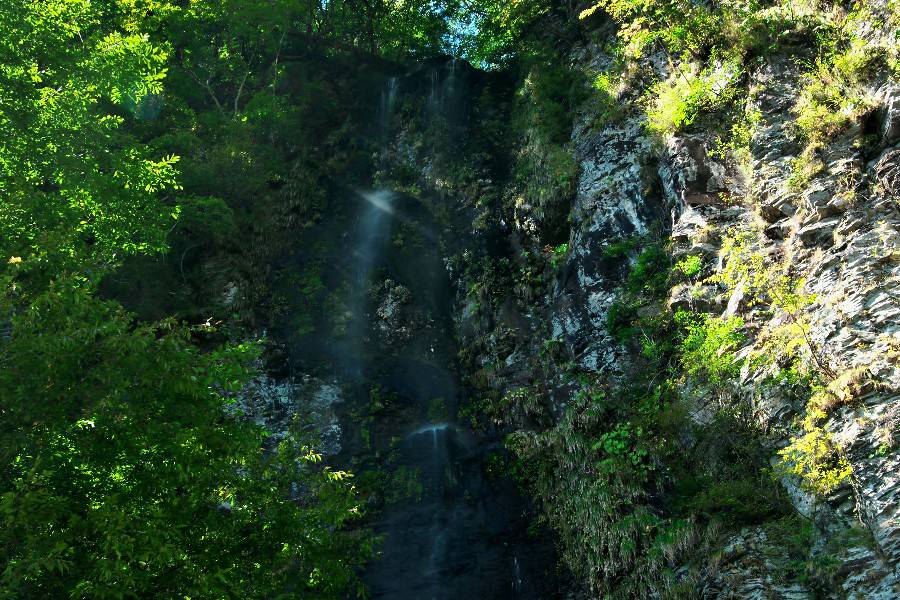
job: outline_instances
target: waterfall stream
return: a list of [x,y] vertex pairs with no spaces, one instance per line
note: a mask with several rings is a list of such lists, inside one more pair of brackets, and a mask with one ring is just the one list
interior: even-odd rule
[[391,122],[393,118],[399,89],[399,83],[397,77],[391,77],[385,85],[381,95],[378,118],[380,133],[383,137],[387,137],[390,133],[391,127]]
[[[375,532],[382,537],[379,556],[361,574],[374,600],[460,600],[550,599],[557,597],[552,574],[555,556],[548,540],[527,535],[532,513],[513,481],[502,473],[491,473],[487,465],[504,453],[499,438],[475,434],[456,416],[468,393],[460,375],[454,314],[456,293],[445,265],[446,222],[438,225],[433,201],[385,189],[361,192],[335,186],[335,208],[313,232],[318,236],[299,243],[284,261],[282,272],[306,273],[302,286],[293,286],[294,312],[285,314],[279,331],[287,340],[298,372],[314,369],[342,388],[345,400],[341,409],[342,449],[334,464],[347,465],[362,479],[378,480],[366,509]],[[389,78],[373,97],[373,141],[387,147],[392,130],[408,126],[397,121],[397,106],[415,93],[424,114],[443,127],[465,110],[460,103],[469,93],[463,63],[449,60],[417,75],[420,79]],[[300,318],[309,313],[309,294],[302,290],[319,290],[320,310],[312,327]]]
[[[410,199],[385,190],[362,194],[351,244],[351,287],[347,304],[353,317],[347,331],[346,372],[359,387],[362,397],[373,382],[402,400],[406,417],[396,420],[388,416],[378,423],[370,442],[378,452],[390,457],[382,468],[389,472],[413,472],[419,492],[387,503],[376,518],[375,531],[384,537],[380,558],[371,563],[364,576],[373,598],[388,600],[431,600],[535,598],[546,597],[528,594],[527,572],[518,557],[527,543],[512,538],[526,529],[521,501],[511,484],[487,480],[484,471],[485,447],[473,434],[456,423],[455,416],[462,392],[455,360],[456,353],[447,274],[434,243],[423,233],[424,245],[414,250],[398,249],[393,232],[399,228],[417,228],[425,233],[429,227]],[[401,348],[390,345],[376,329],[380,315],[372,290],[381,289],[383,279],[401,283],[409,292],[409,313],[419,315],[419,329]]]
[[382,190],[373,192],[360,192],[359,196],[364,201],[361,205],[351,250],[352,262],[351,285],[347,302],[347,308],[351,316],[348,325],[346,337],[347,350],[341,354],[344,365],[344,374],[350,381],[359,381],[363,378],[365,333],[368,325],[366,315],[368,300],[368,293],[372,270],[377,263],[389,240],[391,221],[393,213],[392,202],[394,195],[390,191]]

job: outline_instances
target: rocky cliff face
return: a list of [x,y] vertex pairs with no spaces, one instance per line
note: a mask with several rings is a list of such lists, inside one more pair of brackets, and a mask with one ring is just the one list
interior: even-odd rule
[[[699,125],[662,136],[650,132],[645,107],[648,79],[666,80],[683,68],[660,51],[641,58],[635,75],[623,76],[610,104],[587,99],[567,108],[562,137],[542,131],[540,73],[524,71],[515,85],[506,75],[482,73],[457,60],[439,60],[384,84],[373,157],[378,185],[407,193],[410,211],[390,232],[396,258],[371,284],[371,323],[366,344],[387,356],[428,356],[433,325],[419,298],[424,284],[415,258],[437,250],[450,277],[451,324],[461,377],[460,408],[439,407],[439,419],[419,405],[407,408],[474,434],[479,451],[466,459],[471,472],[516,474],[538,498],[583,589],[573,596],[687,598],[892,598],[900,596],[900,532],[896,427],[900,414],[900,306],[895,288],[900,276],[900,86],[884,72],[868,79],[859,92],[867,105],[815,150],[815,169],[794,124],[807,79],[793,55],[775,52],[746,66],[739,112],[752,116],[743,149],[722,147],[720,132]],[[314,379],[286,388],[263,378],[245,403],[266,423],[280,420],[291,397],[314,398],[316,421],[337,453],[356,425],[336,426],[340,387]],[[559,52],[557,67],[589,76],[610,70],[616,59],[602,49],[614,31],[608,28]],[[516,554],[511,598],[521,594],[523,580],[540,589],[537,563],[522,567]],[[891,43],[888,30],[860,22],[859,39],[874,47]],[[365,416],[375,438],[392,428],[377,420],[404,419],[375,412]],[[436,234],[418,240],[415,224],[424,217]],[[496,441],[508,434],[506,453]]]
[[[822,168],[799,187],[791,180],[803,148],[790,128],[803,83],[797,62],[776,54],[748,69],[746,109],[758,115],[745,159],[716,150],[716,136],[700,131],[657,139],[647,133],[645,116],[637,110],[602,125],[589,104],[576,116],[568,148],[580,167],[570,206],[568,246],[558,253],[542,248],[533,228],[516,224],[541,222],[541,214],[528,219],[529,201],[498,211],[505,251],[492,256],[516,281],[475,268],[458,269],[458,328],[472,385],[493,399],[485,410],[502,427],[536,432],[555,425],[576,400],[579,387],[563,374],[568,369],[615,381],[641,365],[640,351],[610,331],[610,316],[638,253],[634,248],[619,252],[622,240],[665,239],[674,261],[693,256],[702,259],[702,273],[670,288],[663,299],[641,307],[647,313],[682,310],[741,320],[744,337],[734,353],[743,369],[714,395],[702,381],[681,380],[681,397],[688,401],[693,425],[705,426],[714,405],[744,405],[772,466],[783,462],[779,451],[814,431],[846,460],[853,473],[825,492],[812,490],[795,474],[775,470],[794,510],[811,528],[799,546],[763,523],[726,528],[705,538],[700,558],[674,551],[667,561],[677,583],[649,593],[659,597],[676,590],[706,598],[894,598],[900,593],[896,427],[900,394],[900,307],[895,289],[900,273],[900,205],[900,85],[879,75],[865,87],[874,107],[829,141],[821,152]],[[746,284],[724,285],[722,276],[733,263],[753,255],[768,269],[772,264],[799,286],[808,301],[794,312],[759,305]],[[771,352],[772,333],[797,323],[799,354],[827,391],[827,410],[820,413],[793,384],[777,377],[784,363],[743,359]],[[573,67],[597,72],[612,60],[595,45],[585,45],[570,53]],[[669,68],[661,55],[646,57],[646,68],[666,77]],[[860,33],[870,44],[879,44],[883,32],[867,30]],[[617,101],[632,102],[641,90],[624,88]],[[476,264],[477,245],[459,254]],[[727,250],[741,236],[744,255]],[[563,356],[548,369],[547,354]]]
[[[747,195],[723,182],[691,180],[691,174],[701,170],[725,172],[729,167],[698,155],[686,156],[674,139],[667,156],[682,203],[673,233],[678,251],[708,250],[705,229],[745,228],[756,232],[754,240],[762,254],[772,257],[790,256],[791,269],[816,300],[804,310],[809,319],[808,336],[830,378],[837,380],[851,372],[856,383],[836,410],[823,419],[823,426],[845,451],[854,473],[850,479],[827,497],[816,498],[795,488],[790,480],[785,480],[796,509],[815,523],[817,534],[812,554],[822,553],[827,542],[848,529],[861,524],[874,537],[874,546],[848,543],[835,555],[842,582],[828,594],[838,597],[890,598],[898,594],[897,456],[893,451],[898,398],[897,341],[900,306],[892,291],[898,275],[898,203],[886,179],[896,167],[896,84],[880,81],[870,91],[880,104],[873,123],[856,123],[853,128],[872,127],[879,141],[865,153],[855,142],[862,132],[851,130],[830,142],[824,156],[825,168],[799,193],[789,189],[790,165],[798,150],[785,131],[799,88],[796,68],[786,61],[772,60],[751,73],[751,103],[762,116],[751,143],[752,168]],[[772,582],[767,561],[749,565],[745,553],[764,555],[766,544],[757,531],[746,530],[728,542],[751,549],[738,552],[726,546],[726,573],[715,574],[711,590],[723,590],[728,597],[760,597],[769,589],[784,597],[811,597],[811,591],[780,587]],[[804,413],[785,395],[762,384],[766,372],[745,367],[740,376],[739,392],[751,396],[761,424],[772,431],[771,444],[776,449],[798,433],[791,418]],[[749,327],[761,332],[774,325],[747,305],[738,289],[725,305],[725,313],[742,315]],[[691,193],[724,192],[738,199],[734,207],[690,201]],[[727,583],[733,574],[746,582],[735,591]]]

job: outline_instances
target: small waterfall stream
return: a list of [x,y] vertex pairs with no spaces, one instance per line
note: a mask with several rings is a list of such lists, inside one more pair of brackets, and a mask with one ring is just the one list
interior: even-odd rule
[[379,107],[378,118],[381,136],[386,137],[390,134],[391,124],[395,111],[397,98],[399,90],[399,82],[397,77],[390,77],[386,83],[382,91]]
[[[462,393],[455,361],[456,353],[447,274],[432,236],[424,235],[425,245],[414,250],[398,249],[392,238],[393,229],[406,227],[428,228],[410,199],[385,191],[364,194],[351,251],[354,261],[351,300],[354,322],[348,330],[359,387],[367,389],[374,382],[401,398],[403,418],[384,417],[378,425],[382,433],[372,435],[372,448],[390,459],[381,467],[389,473],[401,469],[414,474],[420,493],[384,504],[374,522],[375,531],[384,537],[380,558],[371,563],[363,575],[375,600],[457,600],[461,598],[492,600],[550,598],[529,588],[528,575],[520,557],[529,554],[524,507],[512,483],[487,479],[484,469],[486,449],[482,442],[457,423],[455,417]],[[382,276],[401,283],[410,291],[410,307],[428,323],[400,348],[385,344],[374,329],[378,315],[369,290],[376,289]],[[529,566],[541,561],[540,551],[534,551]]]
[[351,285],[347,302],[347,308],[351,315],[347,330],[346,338],[347,350],[341,354],[343,360],[344,374],[350,381],[359,381],[363,378],[365,336],[368,325],[366,314],[368,303],[368,292],[372,271],[389,241],[391,222],[393,213],[392,202],[394,196],[392,192],[383,190],[372,192],[360,192],[359,196],[363,201],[360,209],[351,250],[352,262]]
[[[446,268],[441,231],[429,200],[386,190],[358,192],[336,187],[336,210],[318,227],[319,242],[298,242],[292,264],[298,272],[310,272],[310,265],[327,265],[320,284],[326,301],[311,334],[305,326],[298,335],[291,314],[286,315],[282,326],[300,371],[311,365],[334,378],[344,391],[342,454],[334,459],[337,464],[348,465],[361,477],[368,473],[387,484],[372,499],[370,524],[383,539],[379,557],[369,564],[362,575],[374,600],[547,600],[557,597],[552,576],[546,575],[555,562],[552,546],[526,534],[532,514],[513,481],[488,472],[488,454],[503,452],[498,439],[475,435],[457,419],[457,410],[467,395],[457,364],[456,334],[453,316],[455,291]],[[397,107],[406,94],[413,94],[434,128],[457,126],[459,122],[448,123],[465,110],[459,105],[469,91],[461,62],[447,60],[415,75],[420,79],[388,78],[373,100],[373,141],[386,146],[397,123]],[[296,315],[303,316],[308,296],[295,294]],[[375,389],[385,400],[373,411]]]

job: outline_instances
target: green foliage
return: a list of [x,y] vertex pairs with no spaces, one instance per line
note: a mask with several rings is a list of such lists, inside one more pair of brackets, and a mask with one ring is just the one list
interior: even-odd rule
[[207,241],[216,245],[222,245],[232,239],[237,232],[234,212],[222,198],[208,197],[189,197],[182,200],[178,224],[179,228],[195,239]]
[[635,597],[666,586],[667,557],[684,555],[695,539],[693,527],[685,520],[664,518],[651,506],[650,499],[657,484],[655,459],[668,444],[663,424],[673,417],[665,408],[668,398],[656,394],[633,404],[617,397],[608,399],[601,390],[589,387],[578,396],[556,427],[540,433],[520,431],[510,437],[507,444],[517,456],[516,469],[542,501],[549,522],[561,535],[565,560],[576,573],[586,578],[600,597]]
[[691,279],[699,275],[703,268],[703,265],[701,257],[697,255],[691,255],[684,258],[675,264],[674,270],[684,278]]
[[834,380],[835,384],[811,394],[802,425],[803,433],[791,440],[789,445],[778,453],[782,459],[778,469],[781,474],[798,476],[806,488],[818,494],[828,494],[851,477],[852,469],[843,452],[834,444],[831,434],[819,426],[819,421],[827,416],[825,407],[833,403],[833,399],[847,394],[846,389],[858,384],[859,372],[848,373],[844,379],[836,377],[823,351],[809,338],[809,323],[804,311],[815,302],[815,295],[804,293],[805,281],[791,277],[788,264],[770,264],[764,255],[753,249],[753,237],[749,232],[725,238],[722,247],[724,267],[712,280],[722,283],[733,290],[741,285],[749,304],[764,306],[785,317],[780,324],[768,328],[759,335],[758,348],[750,358],[757,364],[794,364],[805,356],[815,368],[818,376]]
[[823,376],[834,376],[825,353],[809,338],[809,324],[807,311],[816,299],[816,295],[804,292],[806,281],[792,276],[789,262],[785,260],[780,263],[771,261],[755,248],[754,235],[748,231],[725,237],[722,244],[723,268],[708,281],[722,284],[732,292],[740,288],[747,304],[751,306],[763,307],[785,318],[761,332],[759,347],[751,358],[758,363],[787,365],[800,358],[808,358]]
[[[525,209],[542,227],[538,233],[555,238],[565,222],[580,168],[569,145],[549,142],[540,127],[535,127],[535,123],[548,123],[548,120],[532,120],[538,110],[530,99],[522,98],[517,105],[519,111],[514,128],[522,134],[522,147],[516,158],[513,175],[519,194],[513,198],[518,210]],[[569,132],[563,124],[555,133],[549,131],[549,135],[567,136]],[[543,114],[569,114],[563,109],[547,111]]]
[[626,290],[633,294],[643,293],[652,296],[662,294],[667,288],[671,259],[667,251],[660,244],[650,244],[638,256],[625,284]]
[[[0,347],[0,405],[3,411],[0,512],[4,571],[0,579],[2,595],[12,597],[170,598],[175,597],[340,597],[359,586],[352,567],[366,558],[370,545],[362,538],[336,531],[359,516],[359,507],[344,474],[319,467],[319,457],[307,441],[289,436],[270,456],[261,454],[265,434],[257,427],[225,415],[226,401],[250,375],[248,364],[258,354],[253,346],[234,346],[203,355],[189,344],[190,332],[169,322],[139,326],[116,304],[97,300],[82,286],[58,282],[13,319],[12,337]],[[296,483],[306,492],[302,505],[290,499]]]
[[686,68],[678,70],[666,80],[658,83],[650,93],[653,103],[647,109],[648,126],[651,132],[661,136],[666,136],[680,131],[691,125],[702,112],[712,111],[733,102],[738,89],[736,85],[740,69],[736,62],[728,62],[709,67],[699,72]]
[[559,65],[555,60],[555,56],[538,54],[533,58],[531,68],[524,84],[533,104],[533,109],[529,115],[533,120],[531,124],[536,125],[548,142],[556,144],[564,143],[570,136],[574,108],[585,98],[584,82],[577,71]]
[[618,32],[629,56],[639,58],[653,42],[662,42],[670,52],[677,54],[690,53],[698,54],[704,50],[734,39],[738,35],[737,20],[743,13],[742,5],[735,3],[724,3],[718,6],[696,4],[683,0],[652,1],[648,0],[601,0],[581,13],[581,19],[591,18],[598,10],[603,10],[622,26]]
[[807,423],[803,434],[792,439],[790,444],[779,452],[782,461],[779,465],[779,472],[784,475],[797,476],[807,490],[822,495],[826,495],[848,480],[852,476],[853,470],[847,458],[835,444],[830,433],[811,423]]
[[597,116],[597,122],[593,125],[598,126],[619,120],[624,112],[618,101],[619,87],[618,78],[622,75],[614,71],[598,73],[592,85],[595,92],[592,96],[593,104],[592,110]]
[[758,109],[748,107],[732,121],[730,132],[719,139],[717,146],[709,154],[722,160],[733,160],[748,179],[752,176],[751,157],[750,145],[753,135],[761,121],[762,115]]
[[812,144],[822,144],[874,107],[874,100],[866,95],[862,85],[886,65],[884,49],[855,38],[847,50],[817,60],[811,71],[805,75],[802,89],[794,109],[797,117],[794,123],[801,138]]
[[[518,458],[512,467],[542,502],[549,523],[560,535],[564,559],[576,573],[590,581],[595,596],[613,598],[646,597],[652,593],[674,598],[691,586],[678,583],[669,570],[672,563],[683,564],[706,549],[714,532],[763,523],[784,516],[790,507],[785,494],[768,472],[769,456],[748,406],[710,403],[712,418],[700,425],[686,415],[690,405],[677,394],[689,378],[691,389],[715,390],[736,375],[742,363],[735,358],[735,351],[744,341],[742,320],[686,312],[668,313],[659,304],[676,277],[698,277],[703,265],[698,255],[673,266],[668,248],[658,243],[645,243],[624,280],[619,298],[608,310],[607,331],[641,351],[635,368],[620,382],[603,386],[585,374],[578,379],[582,390],[561,420],[546,430],[513,433],[507,443]],[[640,237],[610,243],[602,260],[622,264],[642,246]]]
[[567,258],[569,251],[569,247],[568,243],[562,243],[551,249],[550,254],[551,265],[553,269],[557,269]]
[[866,89],[866,84],[881,73],[889,71],[890,49],[857,37],[856,31],[860,26],[877,20],[866,3],[858,3],[845,18],[832,24],[833,30],[821,46],[820,53],[803,78],[803,86],[793,110],[796,116],[793,126],[796,135],[805,145],[803,152],[793,163],[793,172],[788,182],[791,190],[800,191],[806,188],[814,177],[825,169],[820,154],[825,145],[835,136],[846,132],[877,107],[876,99]]
[[699,482],[695,492],[685,504],[684,508],[707,519],[720,521],[732,526],[741,526],[757,524],[782,514],[788,503],[773,488],[772,482],[764,475],[753,476],[752,470],[744,478],[710,482]]
[[607,331],[615,338],[623,343],[631,339],[638,330],[636,326],[637,316],[637,307],[626,302],[620,301],[615,301],[609,308],[607,312],[606,323]]
[[815,2],[782,1],[763,5],[755,1],[733,0],[712,4],[698,4],[683,0],[601,0],[581,13],[581,19],[589,19],[601,9],[620,25],[618,34],[628,58],[639,58],[656,44],[660,44],[671,56],[682,58],[715,56],[725,54],[737,57],[774,52],[809,37],[815,43],[827,40],[834,29]]
[[[648,355],[660,356],[667,351],[668,344],[652,339],[645,329],[655,329],[658,324],[651,319],[642,320],[638,317],[639,309],[649,302],[658,300],[668,289],[671,266],[671,258],[666,249],[658,243],[649,242],[637,257],[622,286],[622,294],[607,310],[606,324],[608,332],[622,343],[626,343],[640,333],[644,352]],[[611,243],[604,249],[603,260],[617,261],[625,258],[640,246],[642,239],[635,237]]]
[[743,320],[737,317],[716,317],[709,315],[699,315],[679,310],[674,316],[675,321],[683,330],[681,338],[681,365],[686,374],[693,377],[701,377],[713,385],[720,385],[736,375],[740,368],[740,363],[734,359],[734,351],[745,339],[740,330],[743,328]]
[[862,382],[864,369],[850,371],[827,386],[812,384],[810,397],[807,403],[805,415],[800,424],[802,433],[792,438],[787,446],[779,451],[780,461],[776,470],[779,475],[797,477],[804,488],[811,492],[821,495],[829,494],[852,477],[853,470],[844,452],[834,441],[832,434],[820,424],[826,419],[831,408],[847,400],[847,396],[853,394],[852,388]]
[[603,457],[597,465],[600,472],[609,474],[618,468],[622,460],[629,462],[635,468],[644,468],[648,455],[648,451],[641,447],[640,441],[644,434],[642,427],[633,427],[628,421],[617,425],[615,429],[606,432],[600,435],[592,448]]
[[460,46],[457,50],[476,65],[488,67],[506,64],[515,56],[526,30],[540,17],[550,10],[548,3],[542,0],[521,0],[514,2],[499,0],[463,0],[456,3],[452,2],[446,3],[452,7],[455,3],[456,36]]
[[178,210],[162,205],[155,193],[175,187],[175,156],[154,156],[123,131],[122,126],[128,119],[128,109],[149,95],[161,93],[166,54],[140,34],[124,34],[105,18],[103,4],[77,0],[54,0],[38,3],[22,0],[11,0],[0,8],[0,193],[0,257],[18,256],[29,271],[93,268],[119,260],[125,255],[159,250]]
[[540,242],[558,241],[565,230],[566,222],[579,172],[579,166],[570,142],[574,116],[578,107],[588,98],[588,89],[584,74],[572,67],[560,64],[555,48],[545,41],[531,45],[520,57],[521,78],[512,108],[509,140],[514,158],[512,169],[517,194],[509,194],[509,208],[522,216],[523,221],[530,221],[537,238]]
[[603,257],[607,259],[621,258],[626,256],[638,247],[639,238],[635,237],[629,237],[609,243],[604,249]]
[[[36,3],[15,0],[0,7],[0,251],[2,258],[0,313],[12,324],[0,339],[0,410],[4,415],[0,461],[1,596],[15,598],[225,598],[344,598],[362,591],[356,570],[374,551],[368,530],[348,531],[361,512],[347,473],[326,468],[300,425],[279,443],[227,406],[249,376],[258,351],[246,344],[213,350],[226,335],[207,326],[192,331],[169,320],[151,324],[137,322],[115,303],[98,300],[91,284],[129,256],[164,251],[168,235],[183,286],[193,283],[184,258],[193,247],[218,258],[231,254],[230,275],[242,282],[240,266],[262,258],[252,234],[273,236],[272,220],[295,226],[313,219],[321,198],[318,170],[310,166],[309,154],[331,148],[332,94],[320,76],[299,77],[298,61],[286,66],[287,30],[301,17],[294,2],[125,2],[62,0]],[[182,179],[176,183],[175,154],[184,154]],[[288,73],[304,81],[298,90],[288,90]],[[181,183],[187,195],[173,198]],[[240,285],[247,295],[259,286]],[[203,353],[191,341],[203,340]]]

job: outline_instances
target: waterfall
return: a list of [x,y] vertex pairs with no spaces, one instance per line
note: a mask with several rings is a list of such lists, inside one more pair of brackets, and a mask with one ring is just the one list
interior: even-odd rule
[[367,326],[366,313],[371,272],[379,259],[388,241],[393,213],[393,203],[394,195],[391,191],[381,190],[373,192],[362,192],[358,194],[364,202],[360,210],[350,251],[353,257],[353,264],[350,281],[351,287],[347,303],[347,308],[351,315],[346,337],[348,348],[343,358],[345,374],[353,381],[361,378],[364,365],[363,351]]
[[390,133],[392,120],[394,115],[396,102],[399,90],[399,80],[395,77],[391,77],[386,83],[382,91],[379,107],[379,120],[380,132],[383,137],[387,137]]
[[432,69],[429,75],[429,93],[427,101],[428,113],[433,117],[444,115],[449,107],[455,102],[458,85],[458,59],[454,58],[446,64],[439,68]]
[[458,66],[459,62],[457,58],[453,57],[449,64],[449,73],[445,81],[445,96],[452,99],[456,90],[457,76]]
[[427,108],[430,115],[434,116],[440,113],[442,109],[442,92],[440,84],[440,75],[438,70],[432,70],[429,74],[430,91],[427,101]]
[[[356,388],[358,416],[369,410],[373,385],[391,394],[391,408],[377,413],[377,430],[370,422],[361,426],[365,460],[375,459],[386,488],[380,495],[374,530],[383,538],[380,556],[367,566],[364,577],[374,600],[454,600],[461,598],[536,600],[548,597],[529,574],[546,553],[542,544],[520,534],[527,526],[528,508],[511,482],[496,479],[488,469],[489,450],[496,441],[473,435],[465,421],[458,421],[458,407],[468,394],[459,377],[451,297],[454,292],[439,240],[437,210],[422,198],[379,191],[359,195],[363,202],[343,252],[350,258],[348,312],[343,343],[347,346],[347,382]],[[424,70],[386,81],[371,103],[379,108],[371,129],[382,136],[374,141],[384,146],[398,130],[418,136],[432,153],[447,152],[466,134],[470,110],[469,93],[479,81],[461,60],[434,61]],[[421,107],[421,118],[412,123],[399,123],[400,94],[413,107]],[[376,311],[370,291],[377,271],[392,283],[379,286]],[[403,286],[403,305],[394,303],[391,290]],[[393,336],[390,327],[403,328],[403,335]],[[399,244],[390,238],[396,226]]]
[[513,570],[512,589],[512,593],[513,597],[519,596],[522,590],[522,580],[521,569],[516,554],[513,557]]

